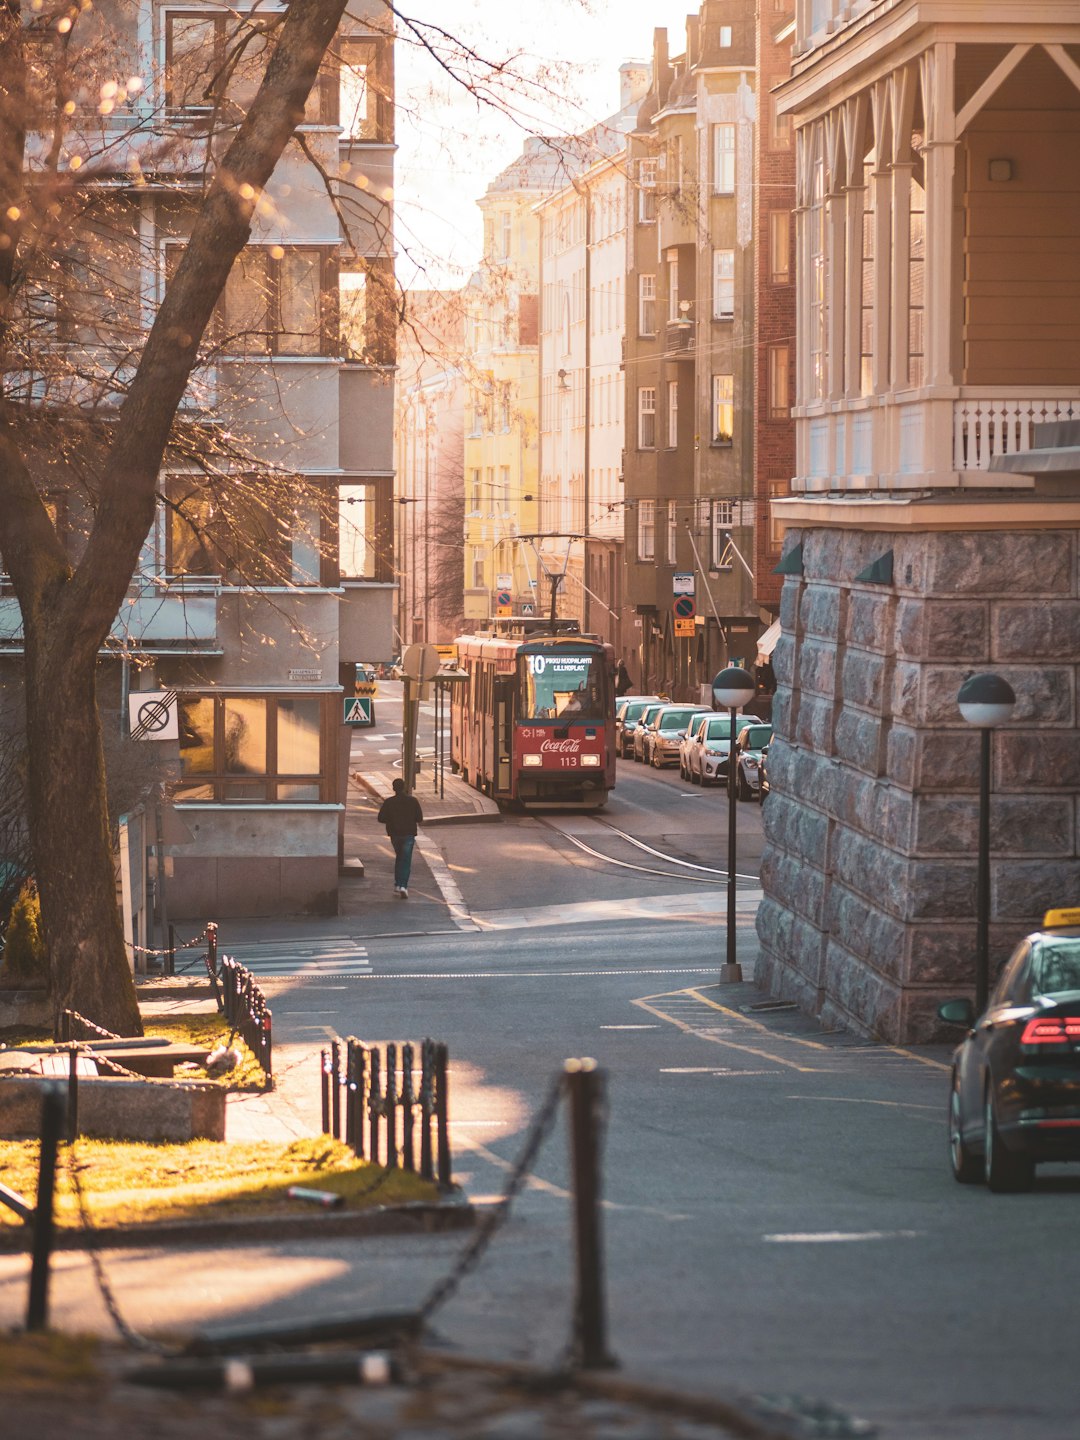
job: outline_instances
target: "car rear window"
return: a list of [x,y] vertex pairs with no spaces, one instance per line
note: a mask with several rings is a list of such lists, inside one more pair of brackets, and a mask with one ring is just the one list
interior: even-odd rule
[[773,728],[769,725],[749,726],[746,741],[747,748],[761,748],[769,743]]
[[623,713],[623,721],[624,725],[636,721],[648,707],[648,702],[637,702],[627,706]]
[[[718,716],[709,721],[707,738],[712,739],[730,738],[731,730],[731,723],[728,717]],[[738,724],[736,720],[736,734],[738,734]]]
[[659,725],[665,729],[676,729],[685,728],[694,714],[693,708],[688,708],[684,710],[672,710],[666,711],[659,716]]
[[1080,935],[1041,942],[1035,946],[1032,961],[1032,997],[1049,996],[1071,991],[1080,991]]

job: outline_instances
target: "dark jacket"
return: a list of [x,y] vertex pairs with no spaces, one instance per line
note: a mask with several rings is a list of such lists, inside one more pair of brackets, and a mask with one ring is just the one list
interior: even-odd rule
[[384,801],[378,813],[377,820],[385,825],[388,835],[392,837],[413,836],[417,835],[417,824],[423,822],[423,814],[419,802],[412,796],[405,794],[395,794]]

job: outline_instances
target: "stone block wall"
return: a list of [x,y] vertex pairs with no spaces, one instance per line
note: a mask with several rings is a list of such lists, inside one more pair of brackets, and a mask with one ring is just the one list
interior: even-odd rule
[[[965,677],[990,669],[1007,679],[1018,695],[1013,719],[992,736],[991,859],[991,970],[994,974],[1018,938],[1039,924],[1046,908],[1080,902],[1080,535],[1072,530],[895,533],[832,529],[789,531],[784,548],[803,543],[803,575],[787,577],[781,597],[782,636],[772,657],[778,683],[769,769],[772,792],[764,808],[763,900],[756,923],[762,951],[755,977],[775,996],[793,999],[826,1022],[899,1043],[946,1038],[934,1014],[941,999],[973,990],[979,734],[962,719],[955,698]],[[893,584],[866,584],[852,578],[890,548],[893,552]]]

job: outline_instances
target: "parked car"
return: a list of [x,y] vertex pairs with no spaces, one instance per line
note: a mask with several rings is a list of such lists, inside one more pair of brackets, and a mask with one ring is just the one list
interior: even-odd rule
[[672,705],[661,707],[654,716],[643,736],[643,756],[645,763],[650,764],[655,768],[663,768],[666,764],[678,764],[680,743],[688,726],[707,712],[691,705]]
[[763,803],[764,799],[770,792],[770,784],[768,776],[768,759],[771,746],[771,740],[770,745],[765,747],[761,753],[761,758],[758,770],[759,784],[757,793],[759,802]]
[[[692,782],[708,786],[726,779],[731,737],[731,716],[721,712],[709,714],[696,728],[693,741],[688,745],[686,753],[687,778]],[[735,716],[736,737],[745,726],[746,716]]]
[[993,1193],[1029,1189],[1039,1162],[1080,1161],[1080,908],[1047,911],[1042,929],[1025,937],[1005,964],[982,1016],[977,1016],[969,998],[942,1003],[937,1012],[946,1023],[965,1027],[969,1031],[952,1056],[948,1119],[950,1160],[954,1177],[961,1183],[984,1181]]
[[632,758],[636,761],[644,763],[644,739],[647,728],[656,714],[666,702],[661,701],[646,706],[642,711],[634,727],[632,735]]
[[695,743],[703,727],[709,719],[713,718],[713,712],[703,712],[695,718],[688,727],[680,741],[679,752],[679,762],[680,778],[690,780],[689,757],[691,748]]
[[750,724],[742,730],[737,739],[736,776],[736,791],[738,800],[751,800],[757,796],[760,782],[759,774],[762,754],[772,737],[772,725],[765,723]]
[[661,697],[654,695],[643,696],[635,695],[626,695],[619,700],[616,707],[615,734],[615,749],[618,756],[625,757],[632,751],[632,730],[642,712],[649,704],[659,702]]

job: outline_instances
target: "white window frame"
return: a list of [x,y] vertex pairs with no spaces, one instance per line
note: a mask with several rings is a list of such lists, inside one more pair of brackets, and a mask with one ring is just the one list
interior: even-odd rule
[[678,379],[668,380],[667,387],[667,442],[668,448],[673,449],[677,448],[678,442]]
[[735,292],[735,253],[733,249],[713,248],[713,319],[718,320],[729,320],[734,318]]
[[[733,374],[713,374],[712,379],[711,437],[711,444],[725,447],[733,444],[734,422],[733,383]],[[729,421],[727,435],[722,435],[720,422],[723,413]]]
[[677,321],[681,318],[679,308],[679,264],[677,251],[669,251],[666,258],[668,298],[668,319],[669,323]]
[[735,502],[731,500],[713,500],[711,507],[711,569],[715,571],[730,571],[734,568],[733,561],[724,557],[728,547],[728,534],[734,526],[735,516]]
[[[638,450],[652,450],[656,448],[656,387],[638,387]],[[648,431],[648,438],[646,441],[646,431]]]
[[656,274],[638,274],[638,334],[643,337],[656,335]]
[[638,163],[638,223],[653,223],[656,219],[656,192],[658,161],[656,157],[642,157]]
[[668,514],[667,555],[668,563],[672,565],[677,564],[677,504],[675,500],[670,500],[668,504]]
[[649,499],[643,499],[638,501],[637,528],[637,554],[639,561],[655,561],[655,521],[656,501]]
[[732,121],[713,125],[713,193],[730,195],[735,193],[736,126]]

